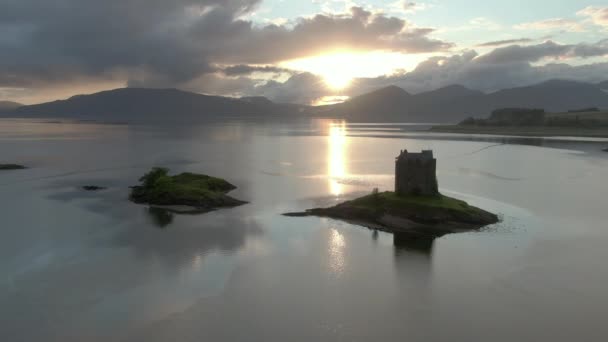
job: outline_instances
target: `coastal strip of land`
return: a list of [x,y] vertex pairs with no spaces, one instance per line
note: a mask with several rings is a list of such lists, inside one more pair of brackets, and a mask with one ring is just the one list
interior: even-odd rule
[[541,109],[504,108],[493,111],[489,117],[485,119],[469,118],[455,125],[439,125],[431,128],[430,132],[472,134],[484,134],[518,136],[534,136],[549,137],[562,136],[608,138],[608,111],[594,108],[583,110],[558,113],[547,113]]
[[587,127],[583,128],[575,127],[532,126],[485,126],[463,125],[442,125],[440,126],[434,126],[430,128],[430,132],[445,133],[478,134],[520,136],[529,136],[552,137],[562,136],[583,137],[608,138],[608,127]]

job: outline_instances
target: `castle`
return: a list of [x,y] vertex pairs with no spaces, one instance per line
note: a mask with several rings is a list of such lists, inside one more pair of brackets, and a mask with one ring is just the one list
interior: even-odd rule
[[438,183],[436,175],[436,160],[433,156],[432,150],[424,150],[420,153],[410,153],[406,150],[402,150],[400,154],[396,159],[395,176],[395,192],[400,195],[427,195],[431,196],[439,194],[438,189]]

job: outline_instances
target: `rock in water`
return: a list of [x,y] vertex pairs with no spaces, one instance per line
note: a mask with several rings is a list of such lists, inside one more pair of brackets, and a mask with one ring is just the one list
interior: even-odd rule
[[82,186],[82,189],[86,191],[98,191],[107,189],[106,187],[91,185],[85,185],[87,186]]
[[22,165],[16,164],[0,164],[0,170],[17,170],[26,169],[26,167]]

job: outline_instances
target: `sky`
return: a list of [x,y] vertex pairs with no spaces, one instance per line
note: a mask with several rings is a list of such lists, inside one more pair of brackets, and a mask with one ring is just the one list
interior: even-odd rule
[[1,0],[0,8],[0,99],[29,104],[67,98],[74,95],[124,87],[176,88],[200,93],[228,96],[265,96],[274,101],[313,104],[332,103],[388,85],[398,85],[413,94],[455,84],[486,92],[532,84],[555,78],[594,82],[608,80],[608,6],[605,1],[516,1],[430,0],[426,1],[384,0],[355,1],[341,0]]

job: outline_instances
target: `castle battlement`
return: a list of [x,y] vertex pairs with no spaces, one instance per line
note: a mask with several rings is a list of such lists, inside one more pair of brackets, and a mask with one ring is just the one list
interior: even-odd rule
[[397,158],[397,160],[422,160],[420,161],[429,160],[434,160],[433,155],[433,151],[431,150],[422,150],[421,152],[417,153],[408,152],[407,150],[401,150],[400,154]]
[[411,153],[406,150],[402,150],[396,159],[395,176],[395,193],[402,195],[438,195],[438,184],[436,174],[436,160],[433,156],[432,150],[424,150],[418,153]]

